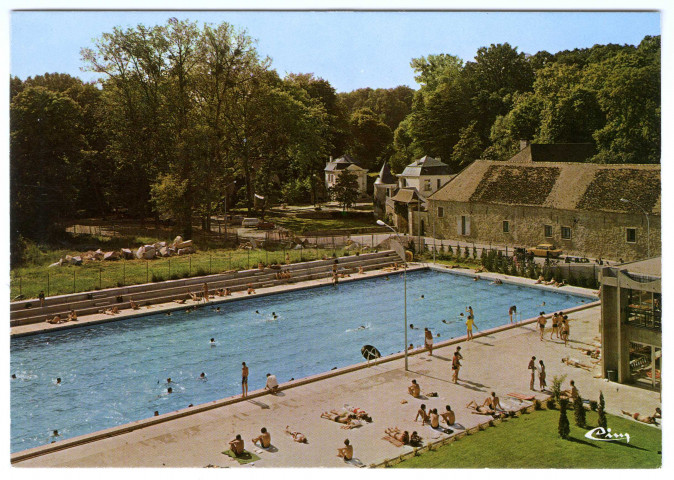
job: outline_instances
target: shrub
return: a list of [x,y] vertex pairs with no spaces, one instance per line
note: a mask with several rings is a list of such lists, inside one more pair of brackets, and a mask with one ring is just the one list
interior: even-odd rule
[[152,273],[151,281],[154,282],[161,282],[165,281],[165,278],[162,276],[164,275]]
[[560,407],[560,415],[558,425],[558,433],[561,438],[567,439],[570,433],[570,425],[567,416],[566,411],[568,404],[568,399],[561,399],[559,403]]
[[591,399],[589,403],[591,411],[597,411],[598,405],[597,401],[592,400]]
[[535,399],[534,402],[534,409],[537,410],[541,410],[542,406],[541,401],[539,399]]
[[597,410],[598,412],[598,426],[607,429],[607,420],[605,412],[605,403],[603,395],[603,392],[600,391],[599,401]]
[[566,375],[558,376],[556,375],[553,377],[551,390],[552,394],[552,398],[556,404],[559,404],[562,390],[561,386],[566,378]]
[[467,245],[464,250],[464,256],[467,260],[469,258],[470,254],[469,248]]
[[582,399],[579,394],[573,402],[574,412],[575,424],[580,427],[585,427],[586,421],[586,412],[583,403]]
[[555,403],[555,399],[552,397],[548,397],[548,398],[546,401],[546,407],[551,410],[555,408],[556,404]]
[[473,251],[472,253],[473,259],[477,259],[477,249],[474,245],[473,247]]
[[195,272],[195,275],[193,276],[203,276],[208,275],[207,271],[202,267],[198,267]]

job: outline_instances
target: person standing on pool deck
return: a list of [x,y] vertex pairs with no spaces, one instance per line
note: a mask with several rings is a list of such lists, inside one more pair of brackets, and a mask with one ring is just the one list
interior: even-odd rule
[[516,315],[517,309],[515,305],[514,305],[509,308],[509,313],[510,323],[513,323],[513,316],[515,316],[515,321],[516,319]]
[[432,357],[433,345],[433,336],[431,331],[427,328],[425,328],[425,345],[428,350],[429,350],[429,353]]
[[543,335],[544,337],[545,324],[546,326],[547,321],[545,317],[545,312],[541,311],[539,316],[537,320],[540,332],[540,341],[544,340]]
[[531,391],[535,390],[534,385],[535,380],[536,364],[536,357],[534,356],[533,355],[528,365],[528,369],[531,370],[530,389]]
[[540,360],[539,363],[540,367],[539,368],[539,374],[540,390],[543,392],[547,386],[546,381],[546,375],[545,366],[543,360]]
[[244,397],[247,395],[248,383],[248,378],[249,370],[245,362],[242,362],[242,397]]
[[38,298],[40,302],[40,307],[44,308],[45,297],[44,290],[41,290],[39,293]]
[[459,345],[455,351],[452,360],[452,367],[453,373],[452,380],[455,385],[458,381],[459,370],[461,366],[460,360],[463,358],[460,352],[461,347]]
[[203,291],[204,303],[208,302],[209,300],[209,291],[208,284],[205,282],[204,281],[203,287]]
[[[470,313],[467,318],[466,324],[467,330],[467,340],[473,340],[473,336],[472,329],[474,325],[477,330],[478,326],[474,323],[474,318],[472,313],[471,313]],[[472,312],[472,308],[471,311]]]

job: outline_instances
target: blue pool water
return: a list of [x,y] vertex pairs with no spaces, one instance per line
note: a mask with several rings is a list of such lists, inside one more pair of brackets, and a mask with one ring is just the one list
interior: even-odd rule
[[[385,278],[378,278],[221,304],[219,313],[210,304],[190,313],[160,314],[99,325],[11,339],[11,372],[18,376],[11,381],[11,451],[15,452],[51,442],[51,431],[58,428],[60,440],[153,416],[155,410],[163,413],[241,393],[240,380],[241,362],[245,361],[250,367],[249,386],[250,391],[264,387],[267,372],[275,373],[280,383],[363,361],[360,350],[364,344],[375,345],[384,356],[404,349],[402,326],[402,273]],[[407,274],[408,321],[420,330],[408,330],[409,343],[423,345],[423,326],[441,335],[435,342],[465,334],[465,326],[457,317],[469,304],[474,308],[476,325],[482,330],[508,322],[508,306],[516,304],[523,320],[535,316],[542,310],[551,312],[588,302],[588,298],[505,284],[497,287],[484,280],[475,282],[472,278],[433,271],[418,271]],[[171,376],[173,393],[167,394],[166,378]],[[216,339],[216,347],[208,345],[211,337]],[[205,381],[198,378],[202,371],[208,376]]]

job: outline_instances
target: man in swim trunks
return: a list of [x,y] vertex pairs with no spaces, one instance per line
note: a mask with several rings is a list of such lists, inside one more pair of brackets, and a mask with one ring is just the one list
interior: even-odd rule
[[433,408],[435,409],[430,410],[429,415],[430,426],[433,428],[438,428],[439,426],[439,416],[437,410],[438,409]]
[[537,369],[535,361],[536,361],[536,357],[534,356],[533,355],[528,365],[528,369],[531,370],[530,389],[531,391],[535,390],[534,386],[536,369]]
[[426,405],[425,404],[421,404],[421,405],[414,420],[416,422],[419,417],[421,417],[422,422],[422,426],[429,421],[429,417],[428,414],[425,409]]
[[460,360],[463,358],[460,352],[461,347],[457,347],[452,359],[452,367],[453,373],[452,380],[455,385],[458,381],[459,372],[461,365]]
[[425,345],[426,347],[429,351],[429,355],[431,355],[432,357],[433,345],[433,336],[431,331],[427,328],[425,328]]
[[517,310],[515,305],[514,305],[510,307],[509,310],[510,323],[513,323],[513,317],[516,316],[516,312]]
[[268,448],[271,444],[271,437],[269,431],[268,433],[266,429],[264,426],[261,430],[261,435],[253,439],[252,440],[253,444],[259,443],[259,445],[263,448]]
[[345,447],[341,448],[338,449],[337,456],[342,458],[346,461],[351,460],[353,457],[353,447],[350,443],[348,439],[347,438],[344,442]]
[[629,416],[638,421],[649,424],[657,424],[656,419],[661,417],[661,412],[660,408],[656,408],[656,410],[653,416],[646,416],[639,413],[635,413],[633,414],[622,409],[622,413]]
[[244,397],[247,395],[248,383],[248,378],[249,370],[245,362],[242,362],[242,397]]
[[539,329],[540,331],[540,340],[543,341],[544,330],[546,325],[547,321],[545,317],[545,312],[541,311],[539,316],[537,320]]
[[397,426],[393,428],[387,428],[385,431],[386,434],[395,439],[403,443],[404,444],[408,444],[410,439],[408,431],[401,432]]
[[412,384],[408,387],[408,391],[413,397],[418,398],[421,392],[420,387],[417,383],[415,379],[412,379]]
[[240,434],[237,434],[234,440],[230,441],[229,443],[231,451],[237,456],[243,454],[244,450],[244,442]]
[[446,411],[439,415],[443,418],[443,419],[449,426],[454,425],[455,421],[455,414],[451,409],[450,405],[446,405]]
[[496,411],[497,409],[502,411],[506,410],[501,406],[500,402],[500,398],[495,395],[495,392],[491,392],[491,396],[486,398],[484,404],[483,402],[483,406],[489,406],[492,410]]

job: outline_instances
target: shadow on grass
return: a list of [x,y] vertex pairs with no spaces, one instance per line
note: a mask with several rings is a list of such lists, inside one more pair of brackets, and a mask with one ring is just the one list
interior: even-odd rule
[[593,443],[580,439],[578,439],[573,437],[569,437],[565,440],[572,442],[581,444],[589,446],[595,448],[600,448],[599,446]]

